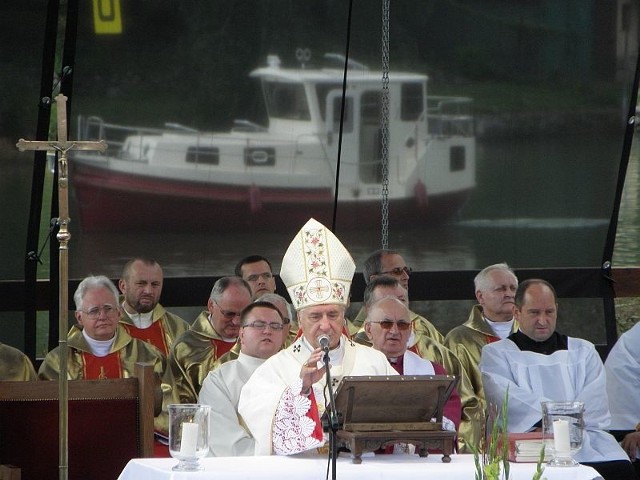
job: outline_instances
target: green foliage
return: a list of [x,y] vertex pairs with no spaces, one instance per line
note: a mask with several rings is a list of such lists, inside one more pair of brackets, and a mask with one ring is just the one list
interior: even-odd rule
[[537,463],[536,467],[536,471],[533,476],[531,480],[541,480],[544,469],[545,468],[541,465],[544,461],[545,453],[545,447],[544,443],[543,443]]
[[497,434],[501,436],[503,448],[501,453],[502,457],[501,459],[505,478],[508,479],[510,472],[509,453],[508,424],[507,425],[508,418],[508,388],[505,393],[505,397],[501,409],[500,417],[501,419],[501,431]]
[[[508,428],[508,411],[509,393],[507,388],[499,413],[496,405],[490,404],[487,409],[483,439],[484,443],[480,446],[470,444],[469,446],[474,455],[475,473],[475,480],[510,480],[510,473]],[[543,464],[545,451],[543,445],[538,460],[536,470],[531,480],[541,480],[544,469]]]

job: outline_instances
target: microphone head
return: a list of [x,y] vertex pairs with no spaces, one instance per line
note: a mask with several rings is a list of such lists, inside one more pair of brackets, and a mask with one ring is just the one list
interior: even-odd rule
[[324,333],[317,337],[317,341],[320,347],[324,349],[328,349],[330,341],[330,336]]

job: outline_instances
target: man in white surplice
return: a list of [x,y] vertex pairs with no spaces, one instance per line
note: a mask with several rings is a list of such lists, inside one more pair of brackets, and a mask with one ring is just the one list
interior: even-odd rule
[[575,460],[593,467],[607,480],[636,479],[628,457],[612,435],[605,431],[609,426],[610,420],[604,366],[593,344],[585,340],[560,334],[555,331],[557,316],[557,297],[554,289],[548,282],[538,279],[529,279],[519,284],[515,297],[514,314],[520,329],[507,338],[483,347],[480,364],[486,400],[500,406],[508,388],[508,432],[526,432],[541,427],[541,401],[581,401],[585,403],[584,419],[585,429],[582,449],[575,456]]
[[349,292],[356,265],[348,252],[332,232],[314,219],[310,219],[292,241],[283,258],[280,275],[287,288],[294,306],[298,312],[300,330],[299,336],[291,346],[273,356],[257,369],[242,389],[238,410],[256,442],[255,455],[287,455],[307,451],[324,445],[326,440],[322,429],[321,418],[329,392],[324,392],[326,379],[319,338],[325,334],[329,340],[329,359],[332,382],[331,387],[335,389],[341,378],[346,375],[397,375],[382,353],[371,348],[353,343],[345,334],[345,310],[349,300]]
[[210,437],[209,441],[210,453],[214,456],[243,456],[254,455],[255,445],[253,438],[246,430],[239,419],[237,408],[241,390],[256,368],[268,358],[280,350],[287,335],[288,329],[279,310],[269,302],[257,301],[242,309],[240,320],[241,324],[239,336],[241,350],[237,359],[224,363],[207,375],[199,393],[199,403],[211,406],[210,419]]
[[636,472],[640,474],[640,422],[640,371],[640,323],[636,323],[633,327],[622,334],[614,345],[609,353],[605,362],[605,368],[607,379],[607,391],[612,420],[610,430],[617,439],[622,440],[621,444],[629,456],[635,468]]

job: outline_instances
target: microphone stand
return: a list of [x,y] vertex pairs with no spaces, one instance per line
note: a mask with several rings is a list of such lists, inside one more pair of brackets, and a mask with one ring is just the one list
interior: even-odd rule
[[326,382],[329,393],[329,407],[328,411],[329,429],[330,456],[332,471],[332,480],[336,480],[336,468],[338,452],[337,441],[337,432],[339,425],[337,412],[335,402],[335,396],[333,391],[330,371],[329,366],[329,349],[327,346],[324,350],[323,362],[325,366]]

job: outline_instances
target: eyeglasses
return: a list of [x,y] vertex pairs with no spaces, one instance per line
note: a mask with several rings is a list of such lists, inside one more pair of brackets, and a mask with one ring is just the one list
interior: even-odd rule
[[384,274],[396,276],[400,276],[404,273],[405,273],[409,276],[412,272],[412,268],[406,266],[404,267],[397,267],[391,270],[387,271],[379,272],[379,274]]
[[232,311],[228,310],[223,310],[220,306],[216,301],[213,302],[216,304],[224,318],[227,320],[232,320],[236,318],[236,317],[240,317],[241,313],[239,312]]
[[383,330],[389,330],[393,327],[394,323],[399,331],[404,331],[408,330],[411,326],[410,322],[403,321],[399,321],[395,322],[390,320],[384,320],[382,321],[372,321],[369,323],[376,323],[380,325]]
[[88,310],[80,310],[92,320],[97,319],[100,315],[101,312],[104,312],[105,316],[108,316],[118,310],[113,306],[108,304],[106,304],[101,307],[96,306]]
[[253,322],[242,326],[244,327],[251,327],[263,331],[265,330],[268,325],[272,330],[276,331],[280,331],[284,329],[284,324],[276,322],[266,322],[261,320],[257,320]]
[[265,273],[257,274],[253,274],[247,277],[246,281],[250,282],[254,282],[261,278],[266,281],[267,280],[271,280],[269,279],[273,278],[273,274],[269,272],[263,272]]

